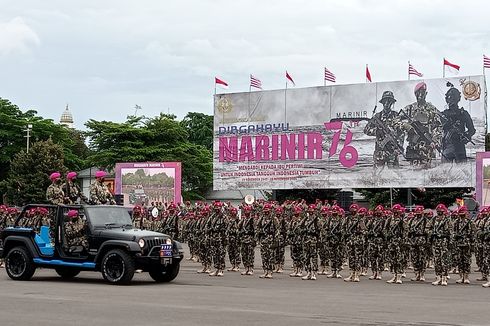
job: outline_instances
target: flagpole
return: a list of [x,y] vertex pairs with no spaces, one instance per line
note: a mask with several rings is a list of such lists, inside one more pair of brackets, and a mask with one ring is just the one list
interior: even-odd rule
[[408,80],[410,80],[410,61],[408,61]]
[[365,75],[365,81],[367,84],[368,79],[367,78],[368,64],[366,64]]
[[286,79],[285,94],[285,121],[284,121],[286,124],[287,120],[287,111],[286,106],[287,108],[286,104],[287,106],[287,81]]
[[323,75],[324,82],[324,86],[326,86],[326,78],[325,80],[326,67],[324,67],[324,75],[323,73],[324,77]]
[[249,91],[248,107],[248,121],[250,121],[250,116],[251,100],[251,77],[250,75]]
[[443,78],[445,78],[445,67],[444,62],[445,58],[443,58]]

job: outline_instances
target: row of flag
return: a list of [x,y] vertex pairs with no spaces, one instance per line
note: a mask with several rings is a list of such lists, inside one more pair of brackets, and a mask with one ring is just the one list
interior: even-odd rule
[[[454,73],[458,73],[461,66],[451,62],[444,58],[443,61],[443,73],[447,69]],[[250,75],[250,89],[253,88],[262,89],[262,83],[260,79],[253,75]],[[324,81],[335,83],[336,81],[336,77],[334,73],[333,73],[324,66]],[[408,78],[412,75],[419,77],[423,77],[423,73],[419,72],[409,61],[408,66]],[[215,77],[215,86],[219,86],[228,90],[229,84],[222,79]],[[483,55],[483,68],[490,68],[490,57]],[[366,65],[365,75],[366,77],[366,82],[372,82],[372,77],[368,65]],[[288,82],[295,86],[295,83],[293,79],[290,74],[286,71],[285,75],[286,79],[286,88]]]

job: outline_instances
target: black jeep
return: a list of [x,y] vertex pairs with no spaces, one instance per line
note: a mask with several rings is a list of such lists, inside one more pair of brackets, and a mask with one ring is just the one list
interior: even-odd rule
[[[27,205],[23,209],[14,226],[4,229],[0,236],[3,246],[0,250],[0,257],[5,258],[5,266],[8,276],[15,280],[29,280],[33,275],[37,267],[54,269],[63,278],[73,278],[82,271],[100,271],[107,281],[114,284],[126,284],[131,281],[136,270],[147,271],[156,282],[170,282],[178,275],[183,253],[182,245],[165,234],[133,228],[128,209],[120,206],[60,205]],[[76,217],[81,219],[84,240],[82,245],[70,245],[66,230],[73,218],[68,216],[76,210]],[[42,220],[32,218],[33,212],[40,208],[48,216]]]

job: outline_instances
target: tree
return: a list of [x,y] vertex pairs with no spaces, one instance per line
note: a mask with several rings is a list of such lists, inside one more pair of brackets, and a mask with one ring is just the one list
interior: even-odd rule
[[61,173],[67,172],[64,163],[64,156],[63,149],[60,145],[56,144],[50,139],[33,143],[28,154],[23,150],[15,155],[12,161],[10,171],[7,178],[3,183],[9,203],[21,206],[30,203],[46,203],[45,192],[50,183],[49,176],[52,172],[57,171]]
[[192,143],[203,146],[212,152],[213,148],[213,116],[208,115],[201,113],[189,112],[180,123],[184,126],[187,131],[189,135],[189,141]]
[[117,162],[168,161],[182,162],[183,197],[193,199],[202,198],[207,189],[212,185],[212,152],[203,146],[190,141],[188,130],[178,121],[174,115],[161,114],[153,118],[129,116],[126,122],[120,123],[90,120],[86,123],[88,129],[86,133],[90,140],[89,146],[93,153],[88,158],[93,165],[109,168],[113,168]]

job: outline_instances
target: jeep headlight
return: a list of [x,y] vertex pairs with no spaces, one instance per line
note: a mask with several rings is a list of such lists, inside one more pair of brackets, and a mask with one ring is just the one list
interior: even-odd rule
[[172,240],[169,238],[166,239],[166,244],[172,244]]
[[138,243],[141,249],[142,248],[145,246],[145,240],[144,239],[140,239],[138,242]]

